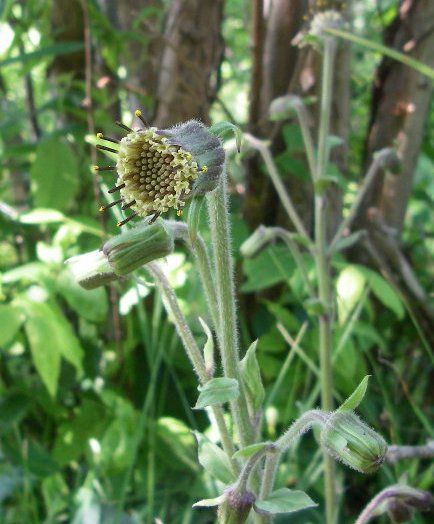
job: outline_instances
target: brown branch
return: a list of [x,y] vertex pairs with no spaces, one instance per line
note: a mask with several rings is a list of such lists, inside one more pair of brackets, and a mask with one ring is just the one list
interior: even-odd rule
[[264,4],[264,0],[254,0],[253,4],[252,23],[252,68],[250,94],[249,119],[249,127],[252,133],[255,133],[261,114],[261,96],[263,72],[263,62],[264,40],[265,31]]

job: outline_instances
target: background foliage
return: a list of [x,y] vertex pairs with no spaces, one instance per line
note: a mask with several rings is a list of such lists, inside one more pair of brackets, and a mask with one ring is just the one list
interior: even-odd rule
[[[128,280],[109,289],[85,291],[75,283],[64,261],[73,255],[99,248],[104,237],[116,232],[114,216],[97,216],[99,184],[90,167],[96,160],[90,146],[93,130],[114,130],[113,120],[120,115],[129,126],[136,106],[147,108],[150,118],[158,120],[157,90],[141,82],[160,40],[154,35],[167,27],[167,14],[176,2],[127,2],[131,17],[120,11],[114,20],[108,2],[8,1],[0,5],[0,88],[2,92],[0,124],[0,349],[0,522],[9,523],[152,522],[156,516],[166,523],[213,522],[212,512],[191,510],[194,501],[216,495],[216,484],[197,462],[196,444],[190,428],[216,438],[204,413],[190,410],[197,398],[196,382],[158,293]],[[335,398],[343,400],[366,374],[374,375],[361,410],[363,417],[393,444],[420,444],[432,437],[432,333],[403,295],[374,268],[343,252],[334,258],[335,280],[339,296],[335,340]],[[318,405],[317,327],[309,315],[302,279],[286,249],[276,243],[251,260],[242,260],[238,248],[252,230],[244,197],[249,181],[249,158],[232,159],[232,222],[234,230],[243,349],[258,337],[258,354],[267,391],[266,434],[271,439],[303,411]],[[252,63],[250,28],[253,3],[242,0],[227,0],[224,4],[222,52],[210,77],[214,92],[208,112],[213,121],[226,118],[248,127]],[[418,151],[412,192],[402,233],[402,248],[428,297],[432,298],[434,238],[433,215],[434,176],[433,115],[430,111]],[[360,179],[371,112],[371,87],[379,58],[357,46],[351,54],[351,118],[348,163],[344,173],[335,170],[345,191],[344,210],[350,204]],[[428,461],[413,460],[383,467],[375,476],[364,477],[339,470],[341,522],[352,522],[363,506],[380,489],[404,477],[414,487],[432,490],[434,466]],[[280,473],[282,484],[307,490],[315,500],[322,502],[321,457],[312,436],[290,453]],[[206,341],[197,317],[205,312],[196,273],[186,253],[179,252],[169,257],[170,278],[199,340]],[[399,6],[393,0],[356,2],[353,26],[366,37],[381,43],[383,29],[394,21]],[[281,128],[282,143],[276,151],[276,163],[288,183],[305,184],[300,131],[291,121]],[[313,510],[284,522],[321,522],[321,512]],[[91,42],[92,64],[86,63],[85,51]],[[304,335],[298,346],[292,342],[302,326]],[[414,522],[430,522],[430,517],[416,516]]]

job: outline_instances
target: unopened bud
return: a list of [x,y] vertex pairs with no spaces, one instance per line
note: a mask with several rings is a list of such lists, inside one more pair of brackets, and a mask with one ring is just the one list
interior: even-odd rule
[[295,95],[285,95],[275,99],[271,102],[269,110],[270,120],[275,121],[283,120],[288,118],[301,109],[303,109],[304,105],[303,100],[299,96]]
[[274,239],[275,235],[271,229],[261,225],[253,232],[251,236],[244,241],[240,248],[240,252],[245,258],[249,258],[253,257],[261,251],[270,241]]
[[246,522],[252,507],[255,501],[255,495],[249,491],[238,492],[237,488],[232,486],[225,490],[225,501],[219,506],[218,513],[218,522],[222,524],[242,524]]
[[125,275],[150,262],[164,257],[173,252],[174,246],[174,241],[173,234],[168,225],[161,219],[152,224],[142,223],[133,229],[114,237],[104,244],[103,251],[106,256],[113,271],[118,275]]
[[366,424],[352,411],[338,411],[331,414],[324,426],[321,432],[321,443],[327,452],[337,460],[339,460],[348,466],[362,473],[373,473],[383,462],[387,452],[387,445],[384,439]]
[[69,258],[66,262],[75,279],[81,287],[90,290],[107,284],[118,279],[118,276],[115,274],[106,257],[101,251],[97,250],[91,252]]

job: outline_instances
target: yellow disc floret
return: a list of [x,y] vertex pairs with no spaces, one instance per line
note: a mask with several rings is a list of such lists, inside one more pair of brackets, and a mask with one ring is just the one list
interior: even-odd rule
[[140,216],[147,216],[153,213],[165,213],[169,208],[180,209],[185,205],[185,197],[190,191],[192,183],[198,176],[198,164],[192,160],[192,155],[179,146],[171,145],[167,139],[158,134],[156,128],[148,128],[143,130],[131,132],[119,142],[119,154],[116,168],[118,173],[117,186],[122,187],[120,193],[124,202],[132,203],[130,207]]

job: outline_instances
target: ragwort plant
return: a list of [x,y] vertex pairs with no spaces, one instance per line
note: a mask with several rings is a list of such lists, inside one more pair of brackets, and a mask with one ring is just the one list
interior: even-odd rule
[[[261,431],[265,396],[254,341],[241,359],[228,207],[226,157],[220,138],[230,132],[235,132],[238,149],[243,138],[240,131],[231,124],[221,123],[209,128],[194,120],[163,130],[147,126],[139,110],[135,113],[144,126],[136,130],[119,123],[127,135],[118,141],[98,133],[99,140],[112,142],[111,146],[101,145],[96,147],[116,156],[116,164],[96,167],[96,171],[113,171],[117,177],[115,186],[107,192],[120,195],[100,210],[120,205],[118,225],[126,229],[105,243],[101,250],[75,257],[68,262],[79,283],[88,290],[129,276],[141,282],[140,272],[144,270],[153,278],[161,293],[165,307],[176,328],[199,383],[199,393],[195,409],[205,409],[218,428],[221,447],[212,443],[203,435],[197,434],[199,461],[223,485],[219,497],[196,502],[195,508],[217,507],[218,521],[223,524],[248,522],[271,523],[275,515],[291,513],[316,506],[307,493],[282,487],[275,489],[276,472],[283,453],[312,427],[324,455],[325,503],[325,523],[336,523],[334,460],[362,473],[372,473],[384,462],[388,449],[385,440],[358,418],[354,411],[362,400],[367,386],[367,377],[338,409],[334,409],[332,394],[332,330],[335,300],[331,282],[330,255],[342,239],[342,234],[350,225],[358,204],[376,172],[396,159],[390,150],[379,153],[349,214],[340,227],[330,244],[327,240],[327,189],[331,182],[326,171],[329,152],[328,142],[336,39],[324,32],[328,26],[337,27],[343,22],[336,12],[325,12],[317,16],[312,23],[310,37],[323,53],[321,109],[318,142],[316,148],[307,123],[307,109],[298,97],[286,97],[273,103],[272,116],[285,118],[293,110],[298,117],[303,136],[314,189],[315,237],[310,239],[282,183],[267,145],[253,136],[244,135],[245,142],[260,152],[283,205],[295,228],[297,237],[280,228],[261,228],[243,245],[242,252],[247,255],[257,252],[268,242],[277,238],[284,239],[299,266],[312,301],[319,326],[319,345],[321,408],[307,411],[273,442],[262,440]],[[162,266],[158,261],[173,252],[178,243],[185,244],[197,266],[212,323],[210,327],[201,321],[208,338],[203,350],[198,346]],[[211,250],[201,236],[198,225],[203,200],[209,220]],[[317,286],[311,282],[304,267],[300,249],[306,249],[315,262]],[[188,220],[165,220],[160,215],[173,208],[179,216],[188,203]],[[135,216],[141,221],[131,229],[129,223]],[[214,351],[214,336],[218,347],[218,360]],[[129,216],[121,215],[128,210],[132,212]]]

